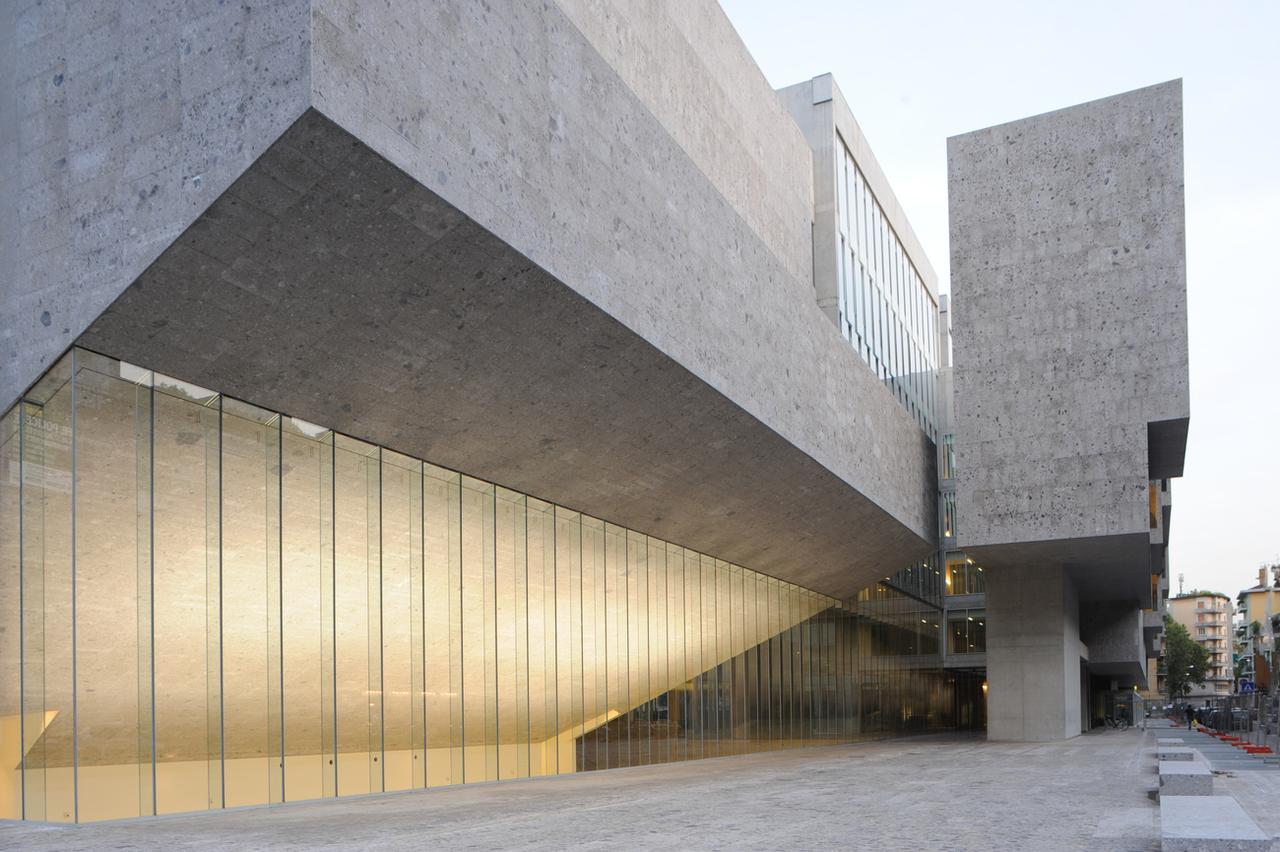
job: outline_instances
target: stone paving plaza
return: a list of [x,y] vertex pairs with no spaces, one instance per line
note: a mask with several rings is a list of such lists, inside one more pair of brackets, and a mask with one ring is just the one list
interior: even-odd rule
[[[8,823],[0,827],[0,847],[39,850],[162,849],[597,849],[907,849],[1159,850],[1153,730],[1101,731],[1056,744],[997,744],[974,738],[932,737],[810,749],[419,792],[74,827],[49,827]],[[1217,795],[1233,794],[1270,836],[1280,833],[1280,772],[1243,772],[1216,778]]]

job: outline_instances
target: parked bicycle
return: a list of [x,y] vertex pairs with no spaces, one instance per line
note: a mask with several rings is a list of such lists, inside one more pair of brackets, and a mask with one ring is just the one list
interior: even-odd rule
[[1103,717],[1107,726],[1119,730],[1125,730],[1131,726],[1128,719],[1124,717],[1117,718],[1107,715]]

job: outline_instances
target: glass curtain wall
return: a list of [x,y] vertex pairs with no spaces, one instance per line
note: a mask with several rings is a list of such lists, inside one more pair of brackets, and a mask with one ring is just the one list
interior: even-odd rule
[[932,438],[937,441],[938,410],[939,320],[938,307],[844,141],[837,134],[836,169],[837,228],[839,233],[838,304],[841,332]]
[[947,611],[948,626],[947,628],[948,638],[947,654],[952,655],[985,653],[985,609],[961,609]]
[[974,560],[962,552],[951,551],[947,553],[945,558],[946,570],[946,595],[968,595],[985,593],[985,574],[983,568],[976,564]]
[[73,349],[0,423],[0,818],[81,822],[575,772],[887,736],[951,726],[954,688],[941,671],[936,565],[921,563],[844,602],[670,543],[128,364]]

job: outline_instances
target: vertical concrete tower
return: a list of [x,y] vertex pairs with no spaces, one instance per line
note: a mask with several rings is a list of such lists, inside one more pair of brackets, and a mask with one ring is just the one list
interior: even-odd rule
[[1114,707],[1113,700],[1146,683],[1143,610],[1158,611],[1166,559],[1168,478],[1181,476],[1189,417],[1181,82],[1174,81],[951,138],[948,144],[960,545],[987,566],[989,737],[1033,741],[1072,737]]

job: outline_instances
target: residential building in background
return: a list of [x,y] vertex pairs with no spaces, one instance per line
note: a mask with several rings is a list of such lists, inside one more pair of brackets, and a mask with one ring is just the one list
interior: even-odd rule
[[414,16],[352,0],[286,0],[266,7],[214,6],[185,18],[155,0],[133,0],[96,19],[83,7],[0,11],[7,67],[0,182],[20,189],[2,221],[0,301],[0,818],[82,822],[531,777],[982,726],[992,738],[1032,741],[1067,738],[1128,709],[1154,654],[1167,583],[1169,480],[1181,474],[1188,422],[1180,84],[1176,81],[950,140],[952,296],[948,299],[835,81],[827,74],[775,93],[715,4],[512,4],[501,17],[448,1]]
[[1233,658],[1233,608],[1231,598],[1219,593],[1194,590],[1168,599],[1168,612],[1172,618],[1186,628],[1191,638],[1207,650],[1210,656],[1210,668],[1207,681],[1193,685],[1188,697],[1192,699],[1217,697],[1231,694],[1235,691],[1232,662]]
[[1238,593],[1236,600],[1236,619],[1234,627],[1235,675],[1238,689],[1269,689],[1275,686],[1276,636],[1280,634],[1280,565],[1259,568],[1257,584]]

